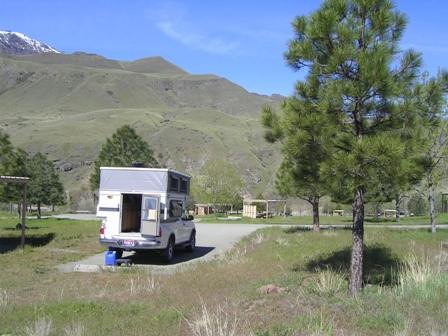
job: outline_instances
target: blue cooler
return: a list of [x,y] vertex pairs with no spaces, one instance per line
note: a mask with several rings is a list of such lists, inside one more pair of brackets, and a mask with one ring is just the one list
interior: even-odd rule
[[105,265],[108,266],[115,266],[116,264],[116,251],[106,251],[105,254]]

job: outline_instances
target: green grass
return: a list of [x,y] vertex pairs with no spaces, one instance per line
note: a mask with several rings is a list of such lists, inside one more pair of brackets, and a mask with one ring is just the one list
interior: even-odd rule
[[[97,241],[98,222],[88,222],[50,219],[29,221],[27,245],[24,251],[10,244],[21,235],[13,228],[17,220],[2,213],[0,217],[0,246],[9,248],[0,253],[0,334],[29,335],[35,330],[49,331],[48,335],[164,335],[204,335],[204,322],[215,331],[220,324],[236,330],[236,335],[283,336],[319,334],[395,335],[441,334],[448,329],[448,273],[448,250],[442,247],[442,242],[448,242],[448,231],[442,230],[433,235],[426,230],[401,230],[366,228],[365,237],[366,244],[364,290],[357,298],[347,298],[347,279],[350,255],[351,231],[341,229],[327,230],[317,233],[297,228],[274,227],[260,230],[245,238],[221,259],[193,265],[182,272],[171,275],[152,274],[147,269],[123,268],[116,272],[80,273],[62,274],[55,268],[58,264],[79,259],[87,255],[103,251]],[[278,293],[264,294],[258,289],[268,284],[273,284],[283,289]]]
[[[269,219],[261,218],[254,219],[241,216],[243,215],[232,215],[231,217],[243,217],[238,219],[227,219],[227,216],[219,214],[218,215],[212,214],[213,215],[201,216],[196,216],[196,219],[203,223],[225,223],[232,224],[230,223],[241,224],[278,224],[301,225],[312,225],[313,220],[311,216],[289,216],[285,217],[281,216],[275,216]],[[346,225],[350,226],[352,223],[352,218],[349,216],[332,216],[320,215],[320,223],[323,225]],[[415,216],[409,217],[400,218],[399,225],[430,225],[429,216]],[[395,218],[386,218],[382,217],[377,220],[372,217],[366,217],[365,222],[366,225],[375,225],[388,224],[393,225],[397,224]],[[438,215],[436,220],[437,224],[448,224],[448,214],[443,213]]]

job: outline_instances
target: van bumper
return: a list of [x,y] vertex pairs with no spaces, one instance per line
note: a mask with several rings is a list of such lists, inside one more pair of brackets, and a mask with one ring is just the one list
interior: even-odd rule
[[[119,248],[125,250],[133,250],[154,249],[158,249],[165,248],[161,245],[161,241],[157,239],[134,240],[124,239],[104,239],[100,238],[99,241],[101,245],[110,247],[115,248]],[[133,242],[132,244],[129,244],[129,240]]]

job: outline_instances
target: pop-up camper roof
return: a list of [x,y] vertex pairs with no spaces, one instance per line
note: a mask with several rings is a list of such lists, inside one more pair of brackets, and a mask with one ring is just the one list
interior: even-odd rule
[[171,169],[147,168],[121,167],[100,167],[100,191],[112,191],[152,193],[160,193],[175,192],[189,194],[189,186],[190,176]]

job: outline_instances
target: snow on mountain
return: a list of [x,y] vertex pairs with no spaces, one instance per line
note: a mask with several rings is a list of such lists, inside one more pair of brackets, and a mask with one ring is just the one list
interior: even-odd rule
[[60,53],[60,52],[48,45],[37,40],[31,38],[19,32],[3,31],[0,30],[0,53],[9,54],[21,55],[28,54],[51,53]]

